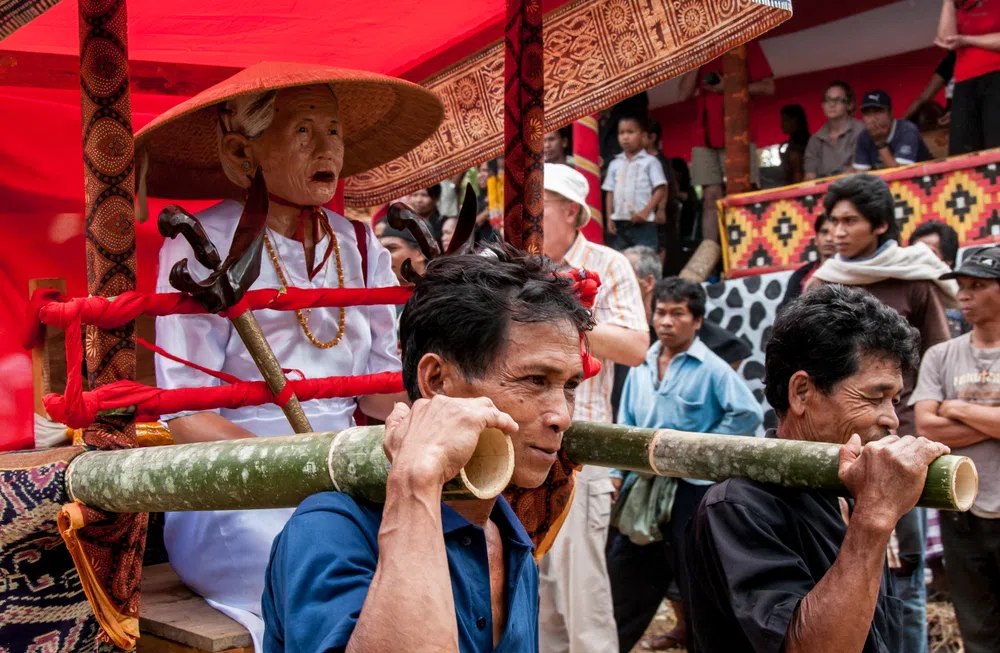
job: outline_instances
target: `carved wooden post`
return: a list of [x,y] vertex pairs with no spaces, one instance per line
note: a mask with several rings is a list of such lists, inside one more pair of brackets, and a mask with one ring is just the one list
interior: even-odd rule
[[[114,296],[136,288],[134,193],[136,179],[128,68],[127,13],[125,0],[79,0],[80,54],[86,209],[86,257],[88,292],[93,295]],[[147,513],[111,515],[90,514],[80,536],[85,555],[93,566],[99,590],[103,591],[122,622],[138,618],[139,604],[138,590],[148,517]],[[86,359],[91,389],[122,379],[133,380],[136,374],[135,325],[133,321],[123,328],[107,331],[88,326],[86,341]],[[134,448],[136,440],[135,422],[130,416],[102,417],[84,432],[85,444],[101,449]],[[103,637],[114,640],[106,624],[102,621]],[[112,565],[101,564],[101,560],[115,561]],[[121,648],[124,641],[113,641]]]
[[507,0],[505,51],[505,126],[504,130],[505,146],[504,196],[505,202],[504,231],[506,241],[528,252],[538,253],[542,252],[543,170],[542,148],[544,133],[543,88],[542,4],[537,0]]
[[726,194],[730,195],[749,191],[751,187],[750,175],[751,171],[749,126],[749,104],[750,96],[748,86],[747,50],[745,44],[723,54],[724,116],[726,166]]

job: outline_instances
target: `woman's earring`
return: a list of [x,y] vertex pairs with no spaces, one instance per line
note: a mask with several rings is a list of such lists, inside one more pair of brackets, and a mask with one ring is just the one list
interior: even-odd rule
[[242,164],[242,169],[245,173],[249,173],[251,168],[251,165],[249,161],[244,161]]

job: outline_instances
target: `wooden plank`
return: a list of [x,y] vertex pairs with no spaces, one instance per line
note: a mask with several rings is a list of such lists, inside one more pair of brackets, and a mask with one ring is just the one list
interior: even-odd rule
[[249,633],[243,626],[209,606],[203,599],[184,586],[168,563],[143,567],[142,590],[142,606],[140,614],[140,643],[149,635],[187,648],[175,648],[145,649],[153,653],[181,653],[190,650],[210,652],[214,653],[249,647],[248,651],[252,651],[252,640]]
[[[48,418],[42,399],[46,393],[62,393],[65,389],[67,375],[65,353],[65,331],[55,327],[46,327],[43,342],[32,350],[32,370],[34,409],[36,414]],[[66,281],[62,278],[29,279],[28,286],[29,297],[38,289],[55,289],[66,295]]]
[[[156,387],[156,383],[153,352],[139,344],[136,348],[136,381],[145,385]],[[140,315],[135,319],[137,336],[150,343],[155,343],[155,317]]]
[[[203,650],[181,644],[149,634],[144,633],[137,641],[136,649],[137,653],[207,653]],[[254,653],[253,646],[226,650],[224,653]]]

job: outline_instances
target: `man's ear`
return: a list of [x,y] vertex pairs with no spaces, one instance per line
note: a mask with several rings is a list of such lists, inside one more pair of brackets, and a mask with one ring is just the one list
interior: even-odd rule
[[693,319],[695,320],[694,321],[694,326],[696,331],[701,329],[704,323],[704,316]]
[[887,222],[872,230],[875,235],[883,235],[888,231],[889,225]]
[[455,365],[435,353],[425,353],[418,363],[417,376],[418,387],[423,398],[429,399],[436,395],[455,396],[454,390],[458,383],[464,383],[464,377]]
[[816,392],[818,391],[808,373],[800,369],[792,375],[789,381],[788,388],[788,392],[789,412],[790,412],[800,417],[804,415]]

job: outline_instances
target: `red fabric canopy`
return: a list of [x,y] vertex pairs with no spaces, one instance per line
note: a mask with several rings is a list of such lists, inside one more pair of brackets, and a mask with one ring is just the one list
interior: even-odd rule
[[[162,112],[246,66],[262,60],[298,61],[363,69],[424,83],[445,101],[446,121],[441,130],[414,152],[348,183],[348,202],[396,196],[403,190],[394,177],[405,176],[410,187],[426,184],[500,153],[503,118],[502,40],[505,0],[439,0],[433,3],[393,0],[372,4],[332,0],[273,0],[252,6],[244,1],[128,0],[129,50],[134,130]],[[64,0],[0,42],[0,123],[6,126],[0,148],[0,218],[5,233],[0,250],[0,291],[5,299],[0,318],[0,449],[31,445],[30,358],[18,347],[29,278],[64,277],[69,295],[85,295],[84,220],[77,1]],[[546,121],[565,124],[703,62],[783,21],[789,14],[786,0],[759,0],[737,3],[706,2],[696,6],[604,0],[544,0]],[[153,220],[136,229],[138,291],[151,291],[160,240]],[[156,217],[164,202],[150,202],[150,215]],[[184,207],[194,212],[205,206],[191,201]]]

